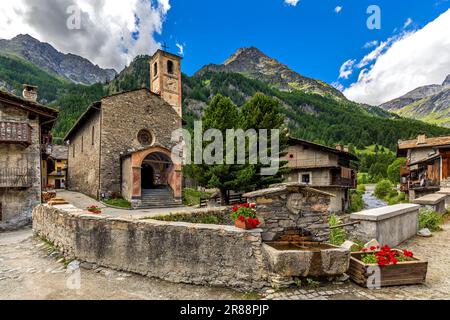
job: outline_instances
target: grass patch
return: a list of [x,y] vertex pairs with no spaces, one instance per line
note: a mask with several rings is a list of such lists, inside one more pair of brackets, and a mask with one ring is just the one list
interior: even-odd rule
[[122,198],[119,198],[115,199],[109,199],[104,201],[104,203],[108,205],[122,208],[131,209],[132,207],[130,202]]
[[210,193],[204,192],[189,188],[185,188],[184,190],[183,188],[183,197],[182,195],[184,205],[191,206],[199,205],[200,203],[200,197],[204,198],[208,198],[212,195]]
[[240,296],[241,300],[248,300],[252,301],[259,300],[262,298],[261,295],[255,292],[245,292],[247,293],[243,293],[241,297]]
[[158,216],[150,219],[171,222],[183,222],[201,224],[207,224],[228,225],[232,225],[233,223],[229,215],[223,214],[201,213],[189,214],[185,214],[182,213],[178,214],[174,214]]
[[431,232],[440,231],[443,229],[439,226],[444,222],[444,217],[440,214],[432,210],[428,209],[421,209],[419,213],[419,229],[428,228]]

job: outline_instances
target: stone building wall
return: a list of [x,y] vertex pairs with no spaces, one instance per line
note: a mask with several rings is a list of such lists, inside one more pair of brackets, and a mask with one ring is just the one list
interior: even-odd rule
[[137,136],[140,130],[145,129],[149,131],[152,135],[154,140],[152,146],[161,146],[171,150],[174,145],[171,141],[172,132],[181,128],[181,119],[170,105],[157,96],[146,89],[142,89],[109,97],[102,99],[102,121],[101,178],[101,192],[107,194],[116,193],[120,194],[121,190],[121,155],[150,146],[144,146],[139,143]]
[[262,252],[261,230],[246,231],[232,226],[208,225],[150,220],[138,220],[113,218],[85,214],[81,211],[69,206],[57,208],[41,205],[33,211],[33,230],[39,235],[51,241],[66,257],[75,258],[83,262],[158,278],[174,282],[233,287],[244,291],[255,290],[267,285],[268,276]]
[[[101,111],[96,111],[83,125],[78,128],[77,133],[72,136],[70,140],[68,156],[68,189],[74,191],[81,192],[94,198],[98,198],[99,189],[100,155],[101,144],[100,146],[100,131]],[[94,137],[92,137],[92,133],[94,133]]]
[[309,236],[315,241],[323,242],[329,240],[329,229],[328,220],[330,213],[330,199],[332,195],[310,188],[296,184],[284,184],[271,188],[257,191],[244,195],[249,198],[249,202],[256,203],[258,215],[264,219],[263,224],[260,226],[264,231],[262,235],[264,241],[273,241],[280,240],[285,234],[292,234],[293,231],[300,231],[300,235]]
[[0,230],[10,230],[19,228],[30,223],[32,210],[41,200],[41,170],[40,137],[40,128],[38,119],[32,120],[28,119],[28,112],[24,110],[7,106],[0,104],[0,121],[23,122],[29,123],[32,128],[32,144],[27,147],[15,144],[0,144],[0,168],[21,168],[28,169],[31,180],[32,187],[24,189],[7,188],[0,188],[0,201],[2,208],[2,219],[0,222]]

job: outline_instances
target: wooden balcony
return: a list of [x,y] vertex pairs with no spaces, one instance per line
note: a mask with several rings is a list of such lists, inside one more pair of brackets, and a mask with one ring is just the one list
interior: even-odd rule
[[14,122],[10,122],[0,121],[0,143],[17,144],[21,144],[27,146],[31,145],[32,141],[31,136],[32,127],[27,123]]
[[340,170],[333,170],[332,172],[331,181],[331,185],[334,186],[339,186],[343,187],[356,188],[357,186],[356,172],[354,170],[342,167]]
[[0,188],[30,188],[32,185],[32,180],[30,172],[27,168],[0,168]]

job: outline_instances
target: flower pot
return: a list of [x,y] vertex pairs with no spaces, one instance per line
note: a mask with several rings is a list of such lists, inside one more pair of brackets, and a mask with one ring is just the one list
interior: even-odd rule
[[238,219],[238,220],[235,221],[235,227],[247,230],[248,229],[250,229],[250,227],[247,221],[242,221]]
[[409,285],[416,284],[422,284],[425,282],[428,263],[417,258],[413,258],[414,261],[397,262],[399,263],[383,266],[379,266],[376,264],[366,264],[360,260],[364,252],[355,252],[351,254],[350,264],[348,274],[352,281],[356,282],[359,286],[368,287],[374,285],[373,280],[378,272],[379,278],[375,285],[382,287],[389,286]]

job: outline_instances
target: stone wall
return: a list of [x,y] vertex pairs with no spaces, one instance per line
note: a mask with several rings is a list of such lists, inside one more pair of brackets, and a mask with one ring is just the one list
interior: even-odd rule
[[41,166],[40,143],[40,128],[38,119],[30,120],[28,116],[28,112],[21,109],[0,105],[0,121],[27,122],[32,128],[32,144],[28,147],[12,144],[0,144],[0,168],[4,169],[9,168],[20,168],[27,169],[31,179],[31,187],[26,189],[0,188],[0,201],[2,209],[2,220],[0,220],[0,231],[16,229],[31,223],[31,215],[33,207],[39,204],[41,200],[40,196],[41,192]]
[[261,230],[247,231],[230,226],[207,225],[149,220],[138,220],[111,218],[86,214],[72,206],[54,206],[40,205],[33,211],[33,228],[36,233],[51,241],[66,257],[74,257],[82,261],[97,265],[154,277],[174,282],[233,287],[242,290],[255,290],[267,284],[267,271],[263,260]]
[[304,236],[311,236],[313,241],[327,241],[329,237],[329,230],[328,219],[330,212],[330,200],[333,195],[298,184],[284,184],[275,187],[246,194],[244,196],[249,198],[249,202],[256,203],[258,214],[264,221],[261,227],[264,231],[262,235],[264,241],[272,241],[279,240],[287,231],[298,230],[304,232]]
[[121,155],[150,146],[144,146],[140,144],[137,138],[138,132],[143,129],[146,129],[152,133],[154,139],[153,146],[161,146],[170,150],[174,145],[171,141],[172,132],[181,128],[181,119],[170,105],[157,96],[146,89],[142,89],[135,91],[129,92],[105,98],[102,101],[102,138],[101,161],[102,168],[101,173],[101,192],[106,194],[117,193],[121,194]]
[[71,138],[69,147],[68,158],[68,189],[74,191],[81,192],[94,198],[98,198],[99,190],[100,153],[100,131],[101,111],[93,111],[95,112],[77,131]]

